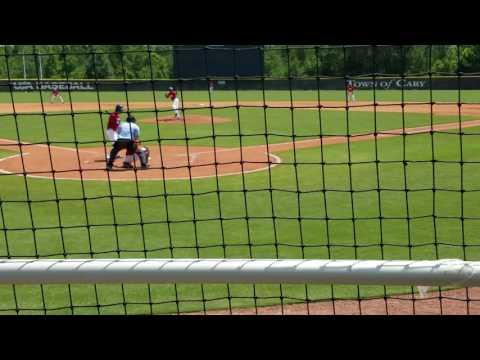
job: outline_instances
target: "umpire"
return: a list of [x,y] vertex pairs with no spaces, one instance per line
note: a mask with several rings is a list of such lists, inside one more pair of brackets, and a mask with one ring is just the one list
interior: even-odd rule
[[[135,123],[136,119],[132,116],[128,115],[126,122],[122,122],[117,129],[118,137],[117,141],[115,142],[111,151],[109,159],[107,163],[107,170],[111,170],[113,166],[113,161],[121,150],[125,149],[127,150],[127,154],[124,160],[123,167],[126,168],[133,168],[132,162],[134,155],[137,151],[137,145],[139,141],[140,131],[139,126]],[[142,168],[146,168],[148,166],[142,162]]]

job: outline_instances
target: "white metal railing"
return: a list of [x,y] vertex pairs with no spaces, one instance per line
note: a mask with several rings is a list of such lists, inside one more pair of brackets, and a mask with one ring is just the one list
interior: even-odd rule
[[40,284],[85,283],[301,283],[395,285],[440,286],[480,286],[480,262],[472,262],[457,260],[416,261],[390,260],[340,260],[258,259],[1,259],[0,264],[0,284]]

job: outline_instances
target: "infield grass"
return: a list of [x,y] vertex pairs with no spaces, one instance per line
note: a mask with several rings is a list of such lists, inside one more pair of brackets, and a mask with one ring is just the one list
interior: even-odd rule
[[[228,118],[230,122],[210,124],[176,124],[162,123],[154,124],[142,122],[148,119],[154,119],[156,115],[141,113],[134,113],[141,128],[141,137],[144,143],[153,145],[158,143],[167,144],[186,144],[187,137],[190,145],[213,146],[214,136],[216,146],[231,147],[245,146],[266,144],[267,138],[269,143],[290,142],[295,134],[296,139],[306,139],[322,135],[335,135],[358,134],[371,132],[375,129],[380,130],[388,130],[429,125],[431,123],[439,124],[459,121],[458,116],[440,116],[436,115],[431,118],[430,114],[402,113],[383,113],[357,112],[353,111],[347,116],[344,111],[325,110],[319,111],[309,110],[268,109],[238,109],[213,110],[213,116]],[[75,147],[75,140],[79,141],[79,146],[103,146],[107,117],[100,118],[97,114],[81,114],[73,117],[66,115],[48,115],[46,116],[21,114],[15,118],[11,116],[0,117],[0,133],[2,138],[17,139],[17,134],[23,142],[44,143],[48,141],[58,146]],[[196,114],[210,116],[210,109],[190,111]],[[478,116],[462,116],[462,122],[478,118]],[[111,146],[107,140],[107,146]]]

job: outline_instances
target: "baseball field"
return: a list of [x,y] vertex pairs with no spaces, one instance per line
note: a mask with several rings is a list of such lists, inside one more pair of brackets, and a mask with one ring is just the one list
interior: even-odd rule
[[[63,93],[66,104],[49,104],[50,93],[0,92],[0,257],[80,258],[181,258],[212,258],[423,259],[456,258],[479,261],[480,161],[480,91],[454,91],[364,91],[356,91],[357,99],[346,112],[344,91],[215,91],[211,97],[208,92],[186,91],[180,94],[186,121],[173,120],[169,104],[160,92],[83,92]],[[0,314],[169,314],[214,311],[250,312],[266,307],[270,313],[294,312],[308,300],[316,304],[334,298],[348,305],[348,300],[410,296],[416,289],[398,286],[253,285],[38,285],[0,286]],[[110,173],[105,170],[105,158],[112,146],[103,139],[109,113],[117,103],[123,104],[137,119],[143,143],[151,150],[150,170],[133,171],[115,167]],[[465,298],[465,290],[441,291]],[[385,302],[370,309],[372,313],[384,311]],[[337,314],[348,306],[337,305]],[[459,113],[458,101],[465,103]],[[318,313],[331,311],[318,307]]]

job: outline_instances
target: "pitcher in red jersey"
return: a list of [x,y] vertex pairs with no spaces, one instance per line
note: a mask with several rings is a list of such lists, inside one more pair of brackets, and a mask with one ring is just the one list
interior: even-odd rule
[[177,96],[177,92],[174,87],[169,87],[167,94],[166,92],[164,96],[172,101],[172,108],[175,114],[175,118],[178,119],[180,118],[179,102],[179,98]]

